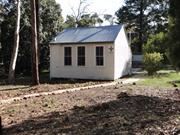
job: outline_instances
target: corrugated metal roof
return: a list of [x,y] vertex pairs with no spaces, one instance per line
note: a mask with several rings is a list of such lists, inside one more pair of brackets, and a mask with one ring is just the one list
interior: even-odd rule
[[118,34],[122,27],[122,25],[111,25],[109,26],[92,27],[88,27],[74,28],[66,29],[58,34],[50,43],[51,44],[58,44],[56,43],[64,44],[68,44],[73,43],[71,44],[84,43],[91,43],[96,42],[94,43],[107,42],[114,42]]

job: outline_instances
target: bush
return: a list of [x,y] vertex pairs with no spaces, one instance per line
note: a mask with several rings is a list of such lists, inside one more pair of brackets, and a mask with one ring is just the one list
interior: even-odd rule
[[150,35],[146,44],[143,45],[143,53],[152,53],[157,52],[161,53],[164,59],[162,60],[164,60],[163,63],[165,64],[169,63],[168,60],[167,55],[166,51],[167,53],[167,34],[162,32],[159,33],[155,35]]
[[148,53],[158,52],[162,54],[163,54],[165,53],[167,49],[167,44],[166,46],[167,42],[167,35],[165,33],[161,32],[155,35],[150,35],[148,39],[146,44],[143,45],[143,52]]
[[163,58],[162,54],[155,52],[153,53],[145,53],[143,58],[143,62],[145,70],[147,70],[148,74],[148,75],[152,75],[156,73],[156,71],[158,71],[160,69],[162,60],[163,60]]

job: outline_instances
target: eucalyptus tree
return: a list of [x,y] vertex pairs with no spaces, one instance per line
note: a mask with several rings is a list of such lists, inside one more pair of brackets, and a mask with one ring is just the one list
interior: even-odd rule
[[169,17],[169,33],[168,35],[169,39],[168,52],[170,60],[175,67],[179,70],[180,68],[180,1],[178,0],[170,0],[170,4]]
[[73,7],[71,7],[72,11],[72,14],[71,15],[67,15],[65,23],[65,27],[67,28],[74,27],[80,27],[95,26],[97,24],[101,25],[103,22],[103,21],[99,16],[97,13],[92,13],[88,11],[88,7],[91,5],[86,1],[88,0],[79,0],[79,3],[77,9],[76,9]]
[[[48,68],[49,60],[49,43],[53,36],[54,36],[60,31],[63,29],[63,23],[62,12],[61,8],[59,4],[57,4],[55,0],[39,0],[40,3],[39,8],[39,50],[40,60],[39,64],[41,69],[44,68]],[[31,37],[30,10],[30,1],[28,0],[23,0],[22,3],[21,9],[20,38],[20,44],[18,56],[17,63],[16,73],[30,74],[31,72]],[[1,36],[2,49],[3,57],[3,61],[5,68],[6,72],[8,72],[8,68],[10,63],[10,56],[11,58],[10,52],[12,52],[12,50],[14,39],[14,33],[16,21],[15,22],[16,14],[15,15],[16,8],[13,4],[9,5],[5,4],[8,9],[4,15],[4,20],[2,21],[2,25],[1,30],[3,34]]]
[[16,23],[14,35],[14,44],[12,53],[11,60],[9,68],[9,72],[8,79],[9,83],[14,83],[15,79],[15,71],[17,58],[18,54],[19,46],[19,41],[20,37],[19,39],[20,25],[21,9],[21,2],[20,0],[16,0],[16,12],[17,10],[16,17]]
[[125,0],[125,4],[116,12],[117,19],[117,23],[122,23],[126,24],[127,30],[132,32],[136,34],[135,38],[133,40],[134,44],[137,44],[138,46],[136,49],[137,52],[141,52],[142,50],[142,46],[147,40],[149,34],[155,34],[160,32],[167,31],[168,17],[169,0]]
[[32,32],[31,36],[32,40],[31,45],[32,43],[31,47],[32,45],[32,76],[33,84],[35,85],[39,85],[39,68],[38,63],[39,65],[38,50],[38,40],[37,27],[38,29],[37,21],[37,17],[38,19],[37,14],[38,16],[37,11],[40,10],[36,8],[39,7],[36,5],[38,5],[36,0],[31,0],[30,4],[31,6],[31,34]]

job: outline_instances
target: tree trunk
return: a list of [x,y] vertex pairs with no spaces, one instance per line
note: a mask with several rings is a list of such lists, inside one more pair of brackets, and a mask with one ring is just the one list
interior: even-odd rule
[[139,21],[140,25],[139,23],[140,27],[139,36],[139,43],[138,52],[141,53],[142,53],[143,39],[143,28],[144,30],[143,25],[143,18],[144,12],[143,14],[144,10],[144,0],[141,0],[140,3],[140,17]]
[[[37,21],[36,19],[37,29],[37,37],[38,51],[38,59],[40,56],[40,41],[39,37],[40,39],[39,34],[39,0],[36,0],[36,17]],[[39,63],[38,62],[38,64],[39,64]]]
[[33,84],[35,85],[39,85],[39,73],[38,62],[39,64],[38,59],[38,46],[37,37],[38,39],[37,34],[37,23],[36,8],[36,0],[31,0],[31,23],[32,39],[32,76]]
[[2,119],[0,115],[0,135],[3,135],[3,132],[2,129],[3,131],[2,126]]
[[14,36],[14,45],[12,54],[11,59],[10,65],[9,67],[9,71],[8,82],[10,83],[14,83],[15,79],[15,70],[17,58],[19,45],[19,37],[20,27],[20,23],[21,9],[20,10],[21,6],[21,1],[19,0],[17,0],[17,15],[16,24],[16,28]]

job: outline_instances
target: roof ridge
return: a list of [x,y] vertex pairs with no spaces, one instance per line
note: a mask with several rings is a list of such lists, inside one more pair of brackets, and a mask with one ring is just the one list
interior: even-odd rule
[[80,27],[74,27],[70,28],[66,28],[62,31],[66,30],[75,29],[83,29],[94,28],[98,28],[111,27],[118,26],[122,26],[122,24],[118,24],[116,25],[112,25],[98,26],[94,26]]

